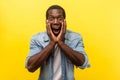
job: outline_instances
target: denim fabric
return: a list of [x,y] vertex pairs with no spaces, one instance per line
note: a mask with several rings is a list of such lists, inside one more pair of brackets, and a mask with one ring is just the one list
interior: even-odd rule
[[[72,48],[72,49],[81,53],[79,54],[83,54],[85,57],[85,61],[83,65],[81,66],[76,66],[78,67],[82,69],[83,69],[90,66],[87,55],[86,54],[84,50],[84,47],[81,35],[77,33],[67,30],[65,36],[65,44]],[[41,32],[35,35],[31,38],[30,46],[30,50],[26,60],[26,69],[27,67],[27,63],[29,58],[39,52],[43,49],[49,44],[50,40],[46,32]],[[74,64],[72,64],[72,62],[63,54],[65,53],[61,51],[61,57],[62,73],[62,80],[74,80]],[[52,80],[53,74],[53,61],[54,57],[53,59],[54,56],[53,51],[51,55],[43,64],[40,68],[41,68],[40,71],[39,79],[37,80]]]

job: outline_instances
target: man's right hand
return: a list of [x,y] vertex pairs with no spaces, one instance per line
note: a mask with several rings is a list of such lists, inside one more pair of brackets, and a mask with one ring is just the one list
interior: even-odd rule
[[48,21],[47,19],[46,21],[46,27],[48,36],[49,36],[51,41],[56,43],[57,42],[57,38],[53,33],[49,22]]

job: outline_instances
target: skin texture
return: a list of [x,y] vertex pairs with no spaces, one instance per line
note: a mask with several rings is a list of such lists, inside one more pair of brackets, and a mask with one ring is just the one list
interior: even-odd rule
[[64,38],[66,31],[66,21],[63,16],[62,11],[63,10],[57,9],[52,9],[48,11],[48,17],[46,21],[46,27],[47,33],[50,39],[50,42],[43,50],[36,54],[31,57],[30,58],[28,61],[28,70],[31,72],[33,72],[37,70],[43,63],[43,62],[47,60],[48,56],[50,56],[53,48],[54,48],[55,44],[59,44],[58,45],[64,53],[70,60],[74,65],[79,66],[83,65],[83,64],[85,60],[84,56],[83,55],[83,54],[78,53],[80,52],[75,51],[64,43]]

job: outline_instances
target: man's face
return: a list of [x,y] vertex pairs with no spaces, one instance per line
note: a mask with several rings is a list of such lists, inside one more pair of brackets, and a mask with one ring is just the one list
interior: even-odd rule
[[63,15],[62,10],[58,9],[52,9],[48,11],[48,18],[47,19],[50,24],[51,29],[54,35],[57,36],[58,36],[59,32],[60,34],[62,23],[64,20],[64,19]]

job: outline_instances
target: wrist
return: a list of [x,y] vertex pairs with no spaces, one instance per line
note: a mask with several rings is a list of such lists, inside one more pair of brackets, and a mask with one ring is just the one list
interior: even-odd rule
[[60,45],[60,46],[64,44],[64,42],[60,40],[58,41],[58,45]]
[[52,46],[53,46],[57,43],[54,41],[50,41],[49,45],[50,44]]

